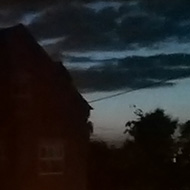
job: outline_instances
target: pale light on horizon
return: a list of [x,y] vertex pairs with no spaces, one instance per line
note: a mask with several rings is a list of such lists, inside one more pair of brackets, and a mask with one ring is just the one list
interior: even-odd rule
[[[91,114],[90,120],[94,123],[94,137],[100,139],[104,140],[108,142],[113,142],[117,141],[119,142],[123,141],[127,138],[123,133],[125,129],[125,123],[130,120],[137,118],[134,113],[135,109],[132,105],[136,105],[136,108],[140,108],[145,112],[150,112],[157,108],[164,109],[166,114],[170,115],[173,118],[179,119],[180,122],[184,122],[190,119],[190,78],[185,79],[176,80],[176,85],[172,87],[162,87],[150,89],[142,89],[138,91],[128,93],[124,95],[116,97],[102,101],[93,103],[91,105],[94,109]],[[98,96],[98,92],[94,93],[82,94],[88,100]],[[107,93],[102,93],[102,91],[99,95],[100,98],[104,95],[113,94],[113,92]]]

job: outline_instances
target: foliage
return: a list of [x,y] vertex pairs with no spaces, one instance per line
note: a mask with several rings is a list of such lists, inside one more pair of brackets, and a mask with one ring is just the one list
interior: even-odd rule
[[170,138],[177,126],[177,122],[176,120],[172,120],[169,116],[165,115],[164,111],[160,109],[156,109],[154,112],[143,114],[142,111],[138,111],[138,114],[136,111],[136,113],[139,117],[137,121],[130,121],[126,123],[126,127],[129,127],[127,131],[133,136],[134,136],[136,141],[142,143],[146,143],[158,141],[162,141],[167,139]]
[[[144,113],[141,109],[137,109],[135,112],[137,119],[126,123],[126,128],[125,132],[133,136],[135,141],[126,140],[122,147],[118,148],[110,148],[103,142],[91,142],[89,158],[89,190],[118,190],[122,189],[137,190],[157,190],[164,189],[179,190],[190,189],[190,184],[189,180],[190,172],[190,121],[179,125],[177,120],[173,119],[160,108],[148,113]],[[173,135],[177,127],[181,127],[181,136],[178,140],[174,139]]]

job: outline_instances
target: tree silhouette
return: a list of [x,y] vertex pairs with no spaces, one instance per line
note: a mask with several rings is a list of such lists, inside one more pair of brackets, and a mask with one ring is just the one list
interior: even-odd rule
[[181,125],[181,135],[180,140],[178,144],[178,153],[177,158],[179,163],[185,166],[186,166],[190,164],[190,120],[188,120],[188,121]]
[[163,189],[179,190],[190,189],[190,184],[189,180],[190,172],[190,121],[180,125],[181,127],[181,136],[177,142],[173,135],[178,125],[178,121],[172,118],[161,109],[157,109],[151,112],[145,113],[140,109],[136,109],[135,113],[138,119],[127,122],[125,133],[127,133],[134,137],[132,141],[126,140],[123,146],[119,148],[115,148],[107,146],[106,143],[102,142],[94,141],[90,143],[89,160],[89,189],[94,190],[115,190],[119,189],[142,190],[152,189],[157,190]]
[[148,154],[154,157],[154,159],[161,161],[167,161],[173,157],[172,152],[172,146],[173,140],[172,136],[177,126],[177,120],[173,120],[170,116],[166,115],[162,109],[157,109],[152,112],[144,114],[142,110],[139,109],[135,112],[138,117],[139,118],[135,121],[130,121],[126,123],[126,131],[124,132],[127,132],[134,137],[136,143],[140,145]]
[[[173,135],[178,124],[178,121],[173,119],[168,115],[161,109],[157,109],[153,111],[148,113],[144,113],[141,109],[137,109],[134,113],[138,116],[136,120],[128,121],[126,124],[126,128],[125,132],[134,137],[134,142],[130,142],[130,143],[126,141],[124,147],[123,147],[126,151],[126,155],[128,158],[131,157],[133,158],[127,162],[133,163],[131,170],[133,175],[133,179],[135,182],[133,188],[136,189],[159,189],[163,188],[167,189],[172,186],[172,180],[175,176],[172,175],[174,151],[174,140],[172,136]],[[132,155],[134,156],[127,156],[127,152]]]
[[190,183],[189,179],[190,173],[190,120],[180,125],[181,131],[181,137],[180,137],[177,145],[178,149],[178,151],[176,155],[176,172],[177,176],[175,180],[176,180],[178,185],[178,189],[190,189]]

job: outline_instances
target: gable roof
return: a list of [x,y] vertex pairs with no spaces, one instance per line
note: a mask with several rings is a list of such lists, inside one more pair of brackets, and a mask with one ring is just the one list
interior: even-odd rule
[[[70,97],[70,103],[75,104],[76,108],[82,112],[84,112],[85,117],[89,117],[89,113],[92,108],[77,90],[72,83],[72,79],[68,71],[61,63],[57,63],[53,62],[49,56],[44,50],[36,41],[24,25],[20,24],[13,27],[8,28],[0,30],[0,58],[3,64],[7,64],[8,65],[15,68],[20,67],[25,67],[32,63],[32,67],[39,67],[44,68],[44,75],[47,79],[49,75],[45,72],[53,73],[53,75],[56,79],[55,82],[59,78],[60,85],[65,84],[70,88],[65,89]],[[64,92],[64,85],[62,89]]]

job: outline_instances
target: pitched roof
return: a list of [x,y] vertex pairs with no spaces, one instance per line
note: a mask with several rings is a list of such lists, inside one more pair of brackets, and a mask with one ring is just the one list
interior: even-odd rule
[[24,25],[20,24],[15,26],[8,28],[0,30],[0,55],[2,62],[6,64],[7,63],[14,65],[14,67],[16,67],[20,65],[24,66],[31,63],[32,62],[28,63],[27,60],[33,59],[33,60],[32,64],[36,64],[33,66],[40,67],[44,67],[44,69],[46,73],[46,69],[49,65],[50,71],[55,72],[56,70],[57,77],[60,77],[62,82],[67,83],[75,90],[71,90],[72,96],[72,103],[75,102],[77,107],[78,105],[81,109],[79,110],[86,112],[87,117],[89,116],[89,112],[92,108],[72,84],[72,79],[69,73],[65,67],[62,64],[53,62],[49,56],[45,51],[36,41]]

